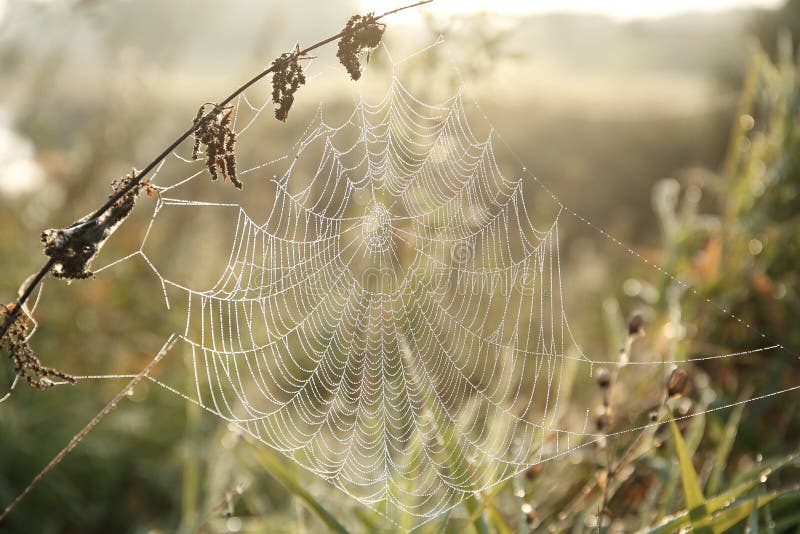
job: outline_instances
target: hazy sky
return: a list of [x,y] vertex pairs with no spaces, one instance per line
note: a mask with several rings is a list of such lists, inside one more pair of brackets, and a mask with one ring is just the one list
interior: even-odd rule
[[[782,4],[782,0],[435,0],[428,9],[448,13],[461,12],[492,11],[504,13],[530,13],[560,11],[573,11],[589,13],[601,13],[620,18],[655,17],[687,11],[711,11],[728,8],[757,6],[772,7]],[[407,2],[395,0],[388,2],[384,0],[362,0],[362,4],[367,11],[383,12],[392,7],[400,6]]]

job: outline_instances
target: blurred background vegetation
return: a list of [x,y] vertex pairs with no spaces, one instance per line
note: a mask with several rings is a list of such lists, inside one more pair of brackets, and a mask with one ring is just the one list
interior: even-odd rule
[[[412,49],[444,34],[489,117],[515,152],[567,205],[677,277],[663,278],[629,255],[613,249],[586,225],[567,219],[561,233],[569,312],[588,354],[607,360],[625,343],[627,317],[636,309],[646,318],[646,337],[637,341],[633,358],[678,359],[781,343],[786,350],[689,366],[693,390],[669,405],[682,414],[694,413],[799,384],[800,304],[797,267],[800,263],[800,96],[796,49],[800,27],[800,1],[773,8],[681,13],[657,18],[621,19],[582,13],[512,14],[427,12],[388,26],[389,46]],[[287,2],[237,1],[223,7],[215,0],[108,0],[42,1],[12,0],[0,3],[0,298],[12,302],[20,283],[43,263],[37,238],[43,228],[64,225],[91,210],[107,192],[109,181],[146,162],[183,128],[200,103],[217,98],[298,41],[308,44],[332,33],[362,6],[354,2],[315,2],[313,10]],[[341,524],[352,531],[392,531],[381,519],[274,454],[251,446],[227,426],[159,388],[142,385],[31,494],[0,529],[4,532],[315,532]],[[705,513],[691,518],[699,530],[704,520],[739,531],[793,532],[800,528],[797,450],[800,434],[796,392],[681,421],[692,466],[678,460],[681,443],[667,425],[580,451],[534,470],[472,500],[426,528],[431,531],[592,530],[606,488],[606,528],[620,533],[650,528],[674,516],[664,532],[687,526],[681,511],[694,505],[687,484],[693,472],[706,498]],[[112,275],[69,286],[48,280],[34,346],[45,362],[78,375],[141,370],[175,324],[159,308],[160,293],[145,265],[123,263]],[[42,392],[21,387],[0,408],[0,503],[7,504],[121,386],[112,381]],[[622,369],[611,386],[612,428],[631,428],[660,404],[667,370],[649,365],[646,373]],[[156,252],[199,261],[224,251],[225,234],[175,242],[166,235],[155,241]],[[303,111],[285,125],[266,121],[256,151],[269,160],[299,136],[305,126]],[[147,213],[141,209],[109,246],[111,253],[136,250]],[[344,110],[351,99],[326,93],[327,107]],[[600,400],[602,392],[590,381],[577,394]],[[13,371],[7,361],[0,369],[0,384],[10,384]],[[614,475],[607,477],[604,446],[612,451]],[[311,112],[320,95],[300,92]],[[531,182],[529,197],[542,194]],[[179,376],[181,366],[164,370]]]

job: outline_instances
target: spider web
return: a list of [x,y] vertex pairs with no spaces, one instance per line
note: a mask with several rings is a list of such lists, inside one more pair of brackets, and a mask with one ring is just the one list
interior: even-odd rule
[[[367,505],[389,515],[395,510],[423,519],[437,516],[468,495],[494,485],[529,465],[531,453],[553,438],[569,448],[571,432],[554,427],[566,346],[572,344],[561,301],[557,217],[541,230],[531,223],[519,180],[507,180],[495,162],[491,138],[479,140],[470,131],[461,94],[435,106],[418,100],[394,76],[386,97],[372,105],[361,97],[343,124],[330,125],[319,114],[299,143],[287,170],[275,180],[276,194],[265,221],[257,222],[238,206],[236,228],[227,265],[216,283],[207,290],[186,289],[186,326],[182,340],[191,350],[197,402]],[[295,164],[316,148],[314,175],[300,178]],[[163,190],[161,205],[198,206],[168,196]]]
[[[402,80],[398,63],[389,59],[393,70],[384,97],[376,101],[358,97],[349,115],[338,121],[326,120],[322,106],[288,154],[241,171],[248,194],[268,198],[266,210],[248,210],[244,201],[218,202],[196,199],[190,186],[207,177],[204,168],[179,151],[169,164],[193,165],[197,170],[158,188],[154,211],[139,249],[100,270],[137,257],[145,260],[160,284],[166,306],[182,317],[184,326],[177,339],[190,356],[190,389],[149,379],[232,424],[364,504],[390,518],[409,517],[414,527],[451,509],[467,497],[497,485],[534,464],[563,455],[608,436],[588,427],[589,407],[575,407],[562,393],[567,367],[591,376],[596,364],[619,365],[619,361],[597,361],[584,355],[566,317],[558,227],[563,214],[591,223],[562,204],[558,197],[523,169],[512,177],[495,158],[496,130],[478,135],[462,89],[437,104],[415,95]],[[225,210],[234,220],[227,261],[211,284],[192,284],[165,274],[170,258],[151,259],[147,246],[163,217],[176,210]],[[236,129],[242,145],[252,139],[247,133],[271,107],[271,101],[255,104],[245,95],[236,105]],[[544,209],[530,207],[522,185],[534,179],[552,203]],[[772,344],[733,354],[714,355],[707,358],[736,357],[783,347]],[[633,361],[629,364],[664,366],[667,362]],[[162,164],[151,182],[161,185]],[[599,228],[603,236],[639,256]],[[119,378],[130,374],[78,378]],[[567,407],[580,416],[565,417]]]

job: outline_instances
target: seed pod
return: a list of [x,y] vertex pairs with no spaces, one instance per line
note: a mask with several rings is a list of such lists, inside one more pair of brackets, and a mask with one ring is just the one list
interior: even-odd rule
[[538,463],[532,465],[525,470],[525,475],[528,480],[533,480],[542,470],[542,464]]
[[686,391],[689,381],[689,375],[683,368],[675,368],[669,376],[667,383],[667,393],[670,398],[682,396]]
[[521,512],[525,515],[527,524],[531,524],[537,519],[538,515],[535,509],[531,504],[526,502],[522,504],[521,508]]
[[607,413],[601,413],[596,417],[595,424],[598,432],[602,432],[608,429],[609,423],[609,419]]
[[530,512],[526,513],[525,518],[526,516],[526,523],[529,525],[533,524],[536,520],[538,516],[538,515],[535,510],[531,510]]
[[631,316],[628,323],[628,332],[630,336],[637,336],[644,335],[644,318],[640,312],[634,312]]
[[610,387],[611,383],[611,376],[608,370],[602,368],[598,371],[597,380],[598,386],[602,389],[606,389]]

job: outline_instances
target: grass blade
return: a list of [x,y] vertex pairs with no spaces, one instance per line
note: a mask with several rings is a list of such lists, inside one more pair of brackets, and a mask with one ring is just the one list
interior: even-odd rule
[[248,442],[252,447],[255,456],[268,473],[303,501],[318,517],[324,524],[334,532],[341,534],[348,534],[347,529],[318,501],[309,493],[297,479],[286,468],[281,459],[276,456],[272,451],[263,447],[257,446],[248,440]]
[[[791,454],[771,464],[770,466],[758,473],[752,475],[752,478],[743,482],[731,489],[716,496],[708,498],[705,503],[706,510],[709,514],[713,514],[729,505],[747,492],[758,486],[762,477],[776,472],[787,466],[792,465],[797,458],[797,454]],[[666,534],[674,532],[690,523],[688,512],[683,511],[671,516],[654,528],[644,531],[648,534]]]
[[687,508],[689,512],[689,518],[693,524],[699,522],[708,517],[708,512],[706,508],[705,501],[693,463],[685,442],[674,419],[670,419],[670,424],[673,436],[680,469],[682,484]]
[[443,517],[440,522],[435,532],[435,534],[444,534],[447,528],[451,512],[452,511],[448,511]]
[[747,500],[734,505],[718,514],[712,519],[703,521],[703,527],[711,527],[714,534],[720,534],[725,532],[732,528],[742,521],[749,517],[753,511],[757,512],[762,507],[779,497],[797,491],[794,489],[789,490],[776,491],[763,495],[757,497],[752,500]]
[[507,523],[500,512],[497,508],[494,503],[490,501],[488,506],[493,522],[497,528],[497,531],[501,534],[514,534],[513,531]]
[[[717,450],[713,468],[706,489],[707,494],[715,494],[719,487],[728,458],[732,449],[746,404],[743,403],[736,406],[732,411],[726,423],[721,442]],[[745,399],[750,397],[752,393],[749,389],[743,397]]]
[[753,499],[752,504],[752,508],[750,513],[746,530],[748,534],[759,534],[759,508],[757,505],[757,499]]

